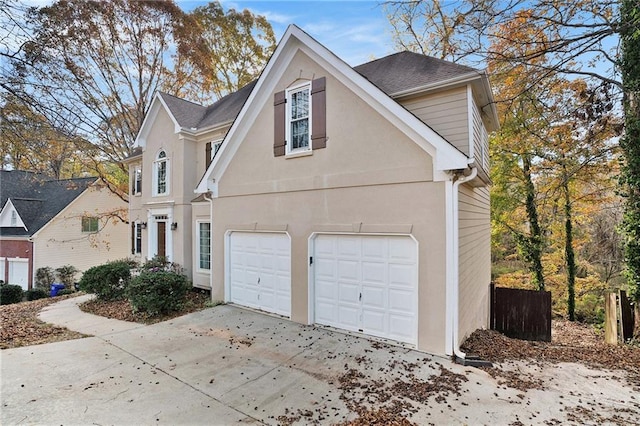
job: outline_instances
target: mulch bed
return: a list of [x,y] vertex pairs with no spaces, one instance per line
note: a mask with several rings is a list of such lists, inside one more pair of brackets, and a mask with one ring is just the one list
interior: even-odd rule
[[152,324],[168,320],[173,318],[204,309],[210,305],[211,297],[208,292],[194,290],[187,293],[187,299],[181,310],[162,315],[152,317],[144,313],[138,312],[134,312],[128,300],[108,301],[101,301],[96,299],[85,302],[79,305],[80,309],[85,312],[109,318],[132,322],[147,324]]
[[40,321],[37,317],[38,313],[45,307],[49,305],[71,297],[75,297],[75,295],[66,295],[50,298],[42,299],[14,304],[0,306],[0,319],[1,323],[0,332],[0,349],[6,349],[39,344],[62,341],[87,337],[86,335],[69,330],[63,327],[56,326]]
[[[552,322],[552,342],[536,342],[508,338],[496,331],[488,330],[477,330],[467,339],[462,347],[463,351],[476,354],[486,360],[496,363],[501,363],[512,360],[526,360],[532,362],[572,362],[579,363],[592,367],[626,371],[629,382],[636,387],[640,387],[640,347],[629,345],[611,345],[605,343],[602,334],[588,325],[561,320]],[[493,370],[488,368],[490,375]]]

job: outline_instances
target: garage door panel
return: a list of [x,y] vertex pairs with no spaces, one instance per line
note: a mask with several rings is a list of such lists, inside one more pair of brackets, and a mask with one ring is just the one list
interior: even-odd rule
[[388,337],[388,331],[386,326],[387,320],[386,316],[384,311],[378,311],[365,310],[363,313],[363,325],[362,329],[365,333],[373,335],[377,337]]
[[389,289],[388,294],[388,306],[390,310],[410,312],[414,311],[415,298],[416,296],[414,292],[406,290],[398,289]]
[[363,261],[361,264],[362,268],[362,280],[366,282],[372,283],[376,283],[385,284],[387,276],[386,270],[386,266],[384,263],[376,262],[367,262]]
[[379,337],[388,338],[414,344],[417,343],[417,251],[415,241],[408,237],[396,236],[324,235],[318,235],[314,241],[314,274],[315,322],[353,331],[359,331]]
[[374,309],[386,309],[387,288],[376,286],[362,285],[362,301],[363,309],[373,308]]
[[407,265],[389,264],[389,282],[392,286],[397,287],[403,287],[413,289],[417,278],[416,275],[415,265]]
[[338,279],[342,281],[352,281],[356,282],[359,278],[359,267],[358,262],[350,260],[338,260],[337,265]]
[[338,306],[338,315],[336,319],[333,319],[329,325],[347,329],[351,331],[358,331],[360,322],[359,317],[359,307],[356,305],[342,305]]
[[229,251],[230,259],[230,300],[234,303],[283,315],[290,316],[291,294],[290,265],[290,240],[285,234],[270,234],[235,232],[230,235]]

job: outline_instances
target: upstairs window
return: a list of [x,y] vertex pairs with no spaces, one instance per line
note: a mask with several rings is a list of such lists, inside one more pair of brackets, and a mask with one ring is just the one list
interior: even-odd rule
[[206,144],[205,157],[206,159],[205,168],[208,169],[213,159],[219,150],[222,144],[222,140],[217,140],[219,141],[209,142]]
[[310,96],[311,89],[309,84],[287,91],[287,132],[287,153],[308,150],[310,147],[310,115],[311,111]]
[[12,212],[11,210],[10,226],[13,227],[17,227],[18,225],[17,213],[14,209]]
[[274,93],[274,142],[273,151],[275,157],[326,148],[327,144],[326,127],[326,77],[321,77],[305,84],[292,87],[286,90]]
[[161,150],[158,154],[154,163],[154,195],[167,195],[169,192],[169,161],[165,151]]
[[97,217],[93,217],[85,216],[86,217],[82,217],[81,228],[82,226],[82,232],[85,233],[97,233],[99,229],[99,221]]
[[142,171],[140,166],[135,166],[133,172],[133,178],[132,193],[133,195],[137,195],[141,194],[142,190]]

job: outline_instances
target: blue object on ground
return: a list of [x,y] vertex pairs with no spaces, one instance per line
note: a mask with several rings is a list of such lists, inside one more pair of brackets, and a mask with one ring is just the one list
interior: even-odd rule
[[58,292],[61,290],[65,289],[65,285],[64,284],[56,283],[52,283],[50,289],[50,297],[54,297],[57,296]]

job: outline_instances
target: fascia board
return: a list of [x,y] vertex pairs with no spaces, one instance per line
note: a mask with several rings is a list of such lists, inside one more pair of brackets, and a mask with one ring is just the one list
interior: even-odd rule
[[155,121],[161,107],[163,107],[173,122],[175,133],[179,133],[182,129],[168,107],[160,94],[156,93],[153,99],[150,109],[144,119],[134,143],[133,147],[145,147],[147,138]]

